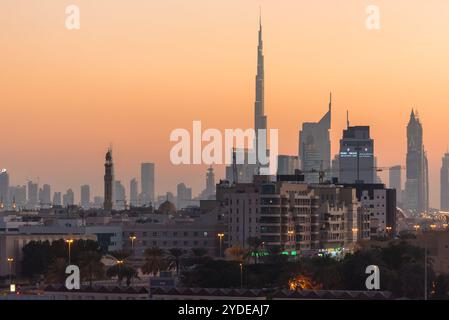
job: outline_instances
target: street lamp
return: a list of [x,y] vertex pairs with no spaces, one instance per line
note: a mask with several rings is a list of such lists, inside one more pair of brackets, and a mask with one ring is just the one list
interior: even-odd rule
[[240,286],[242,290],[243,287],[243,263],[241,263],[239,264],[240,268]]
[[224,233],[218,233],[217,235],[219,238],[219,257],[222,257],[222,243],[224,235]]
[[137,238],[134,234],[129,237],[129,238],[131,241],[131,248],[133,251],[134,246],[134,242]]
[[430,227],[432,230],[435,230],[437,226],[436,224],[431,224]]
[[68,263],[70,266],[71,262],[71,246],[74,241],[73,239],[68,239],[64,241],[67,243],[68,247]]
[[9,272],[10,282],[10,286],[12,283],[12,264],[14,260],[14,258],[13,257],[9,257],[8,256],[7,261],[9,265]]
[[116,260],[116,263],[118,267],[118,271],[117,274],[119,285],[121,285],[121,267],[124,263],[124,260]]
[[416,224],[412,227],[414,227],[416,233],[418,233],[418,231],[420,228],[421,227],[417,224]]

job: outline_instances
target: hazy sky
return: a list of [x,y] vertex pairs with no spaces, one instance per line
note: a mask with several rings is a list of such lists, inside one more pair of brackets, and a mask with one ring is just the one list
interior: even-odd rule
[[[449,21],[449,0],[347,0],[343,1],[201,0],[74,0],[70,1],[2,0],[0,6],[0,110],[2,119],[0,129],[0,167],[9,168],[12,184],[24,184],[27,178],[39,177],[41,183],[51,183],[54,190],[74,189],[79,199],[79,185],[89,183],[95,194],[102,194],[103,165],[106,148],[113,142],[116,177],[129,189],[129,178],[139,177],[139,163],[145,161],[156,163],[158,195],[172,189],[181,181],[193,186],[195,195],[204,187],[205,166],[172,166],[169,160],[169,133],[176,128],[191,128],[193,120],[201,120],[205,128],[247,128],[253,125],[254,79],[256,71],[256,54],[259,4],[263,8],[266,110],[269,128],[280,128],[280,153],[297,154],[298,132],[301,122],[318,120],[326,111],[329,90],[333,92],[332,153],[336,153],[348,108],[352,125],[371,125],[379,166],[405,165],[406,129],[411,107],[418,108],[424,128],[424,138],[430,162],[431,205],[439,205],[439,172],[442,156],[448,147]],[[81,11],[81,30],[65,29],[65,6],[77,4]],[[365,27],[366,7],[372,3],[380,8],[381,30],[369,30]],[[223,174],[222,168],[217,168],[217,178]]]

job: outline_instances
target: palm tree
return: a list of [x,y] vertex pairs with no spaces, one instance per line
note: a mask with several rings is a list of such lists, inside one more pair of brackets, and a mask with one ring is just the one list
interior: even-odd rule
[[250,247],[250,249],[248,253],[247,252],[248,255],[253,257],[254,263],[257,264],[258,262],[259,248],[262,246],[263,242],[260,238],[255,237],[251,237],[247,239],[247,243]]
[[123,278],[127,278],[126,279],[127,286],[129,286],[132,278],[138,278],[138,275],[137,270],[130,266],[125,264],[118,264],[111,267],[106,271],[106,275],[111,278],[117,276],[119,286],[120,285],[121,285]]
[[167,268],[167,264],[165,260],[164,259],[164,252],[163,250],[156,247],[152,247],[154,248],[147,248],[144,252],[144,257],[145,261],[141,268],[142,272],[145,274],[152,274],[155,276],[160,271],[166,270]]
[[129,251],[121,250],[112,252],[111,251],[111,255],[118,260],[120,260],[122,261],[128,258],[131,254]]
[[107,270],[106,274],[108,277],[112,277],[117,276],[118,284],[121,285],[121,283],[128,267],[125,262],[125,260],[132,254],[128,251],[122,250],[118,251],[115,251],[110,254],[116,259],[117,264],[111,267]]
[[88,279],[90,287],[92,287],[92,283],[94,278],[98,279],[104,277],[104,265],[101,261],[102,256],[101,253],[94,251],[84,251],[79,254],[80,265],[81,275],[82,279]]
[[167,258],[167,260],[169,264],[169,268],[171,268],[175,267],[177,276],[179,276],[179,273],[182,256],[185,254],[185,251],[179,248],[171,248],[173,249],[169,249],[169,254]]

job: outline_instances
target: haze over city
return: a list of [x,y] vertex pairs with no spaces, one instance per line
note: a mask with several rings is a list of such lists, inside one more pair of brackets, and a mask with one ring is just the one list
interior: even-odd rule
[[[268,118],[268,128],[279,128],[279,150],[281,154],[298,155],[298,131],[303,122],[318,121],[327,109],[329,90],[333,93],[333,115],[331,133],[332,155],[338,152],[338,143],[346,124],[346,110],[349,110],[351,125],[370,125],[379,166],[405,165],[406,143],[406,127],[412,107],[418,110],[424,131],[424,141],[429,161],[431,206],[439,208],[439,173],[442,157],[448,146],[446,123],[449,116],[446,95],[449,78],[449,46],[447,42],[449,2],[434,0],[423,3],[406,1],[375,1],[381,9],[381,30],[366,30],[365,23],[367,1],[348,0],[343,3],[284,1],[280,4],[273,1],[135,1],[131,4],[121,1],[77,1],[81,11],[81,29],[73,33],[64,27],[64,8],[68,3],[54,2],[5,0],[0,13],[0,39],[4,45],[1,62],[0,86],[2,94],[2,113],[0,167],[8,168],[12,184],[24,184],[28,178],[51,184],[54,190],[74,189],[79,200],[79,185],[90,184],[94,194],[102,195],[104,153],[109,144],[113,145],[116,178],[127,184],[132,177],[139,177],[140,162],[155,162],[157,194],[174,191],[180,181],[192,186],[195,196],[203,189],[206,166],[174,166],[169,162],[170,132],[178,127],[191,130],[192,120],[200,120],[206,128],[249,128],[253,126],[254,79],[256,67],[258,7],[262,6],[265,64],[265,112]],[[216,166],[216,178],[224,177],[224,168]],[[388,184],[387,174],[381,176]]]

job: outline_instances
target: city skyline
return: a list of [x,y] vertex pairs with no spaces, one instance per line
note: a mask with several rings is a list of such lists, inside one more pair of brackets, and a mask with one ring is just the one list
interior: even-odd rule
[[[74,190],[78,199],[80,185],[90,184],[92,196],[102,194],[102,163],[105,147],[112,141],[114,145],[115,176],[127,186],[132,177],[139,177],[139,163],[149,161],[156,164],[157,195],[175,190],[181,175],[196,196],[204,187],[204,175],[208,166],[172,166],[169,162],[169,132],[175,128],[189,128],[192,120],[201,119],[207,127],[252,127],[252,107],[254,99],[254,53],[258,2],[209,5],[207,13],[212,18],[193,23],[199,13],[194,10],[207,5],[203,0],[187,7],[176,1],[171,4],[146,4],[138,2],[123,12],[122,36],[139,23],[148,34],[132,33],[126,48],[111,40],[114,29],[108,30],[110,21],[102,21],[102,27],[91,18],[108,7],[100,5],[94,7],[80,0],[83,24],[77,35],[63,29],[63,10],[56,5],[47,4],[40,8],[35,3],[19,8],[10,0],[2,16],[10,10],[21,10],[23,17],[14,22],[7,17],[0,19],[2,29],[11,31],[15,38],[2,33],[1,38],[8,44],[5,55],[5,73],[0,76],[0,83],[5,90],[3,113],[8,120],[1,130],[2,136],[14,132],[9,139],[3,139],[0,167],[6,167],[11,175],[11,185],[26,184],[27,178],[39,176],[42,183],[49,183],[55,191]],[[447,77],[449,47],[444,42],[442,27],[448,27],[440,8],[433,9],[400,1],[393,5],[381,0],[382,28],[378,32],[365,29],[363,5],[345,4],[341,10],[334,4],[326,4],[325,9],[314,4],[300,5],[288,0],[282,8],[262,1],[264,11],[265,91],[265,113],[270,119],[269,128],[280,128],[280,154],[297,155],[297,133],[302,123],[319,119],[326,108],[329,90],[333,92],[333,121],[331,131],[331,158],[338,152],[338,140],[345,125],[346,108],[350,110],[352,125],[369,125],[376,147],[378,166],[405,165],[406,143],[406,126],[410,109],[418,107],[424,129],[424,142],[429,160],[431,207],[439,207],[439,176],[442,157],[447,148],[444,121],[449,115],[443,99]],[[180,21],[168,29],[169,22],[157,19],[157,14],[167,16],[168,11]],[[150,27],[155,25],[166,28],[165,38],[158,37]],[[174,77],[175,70],[185,75],[195,74],[189,83]],[[201,24],[211,26],[213,31],[196,34]],[[175,41],[180,34],[193,44],[189,46]],[[413,22],[419,18],[426,22],[418,32]],[[423,65],[419,64],[423,52],[433,60]],[[426,46],[434,45],[440,38],[439,50],[425,51]],[[105,49],[121,49],[104,60]],[[110,1],[111,12],[122,8],[118,2]],[[149,25],[138,13],[140,9],[151,18]],[[217,178],[224,176],[224,167],[215,167]],[[34,54],[20,66],[16,63],[29,55],[28,51]],[[46,11],[47,20],[33,14]],[[100,39],[97,45],[88,34],[92,33]],[[308,15],[322,18],[316,23]],[[136,23],[127,19],[137,15]],[[109,123],[97,127],[104,119]],[[120,74],[120,79],[113,79],[114,74]],[[178,92],[179,97],[173,97],[172,91]],[[136,56],[135,62],[125,58]],[[179,25],[190,26],[184,31]],[[73,77],[61,77],[68,72]],[[137,43],[146,36],[145,43]],[[91,92],[92,80],[96,83]],[[109,69],[114,64],[118,69]]]

